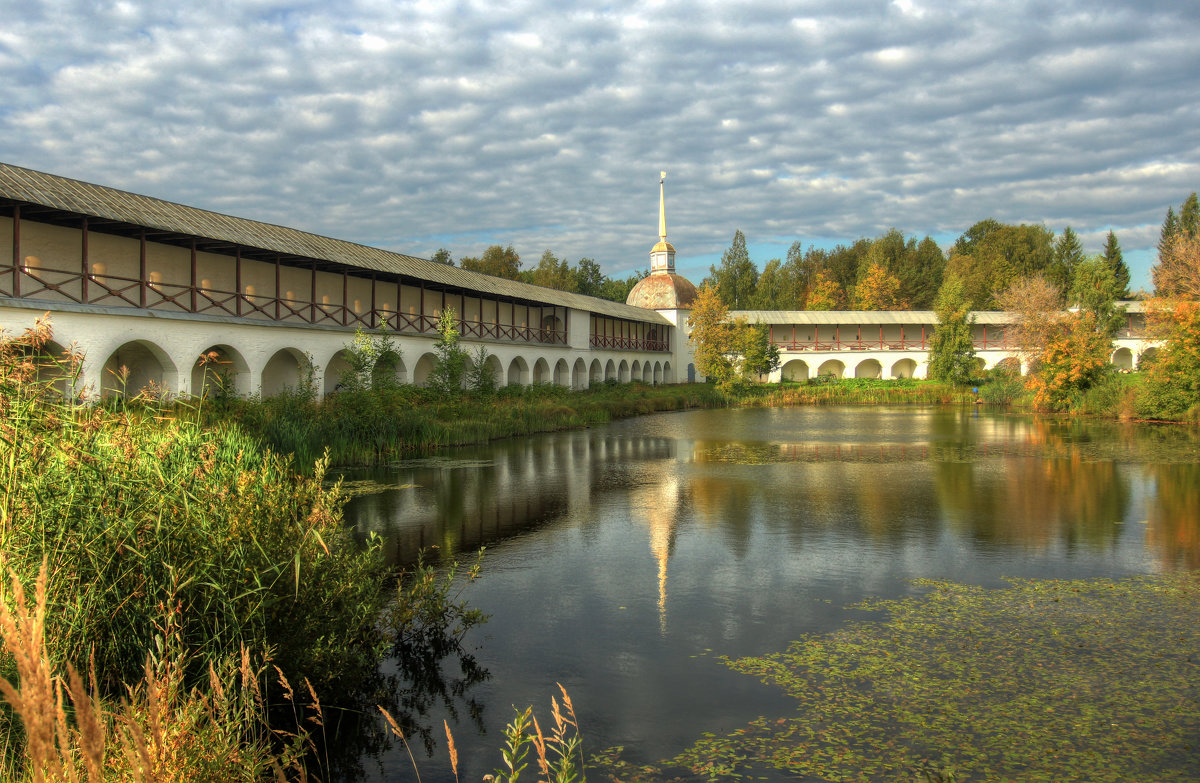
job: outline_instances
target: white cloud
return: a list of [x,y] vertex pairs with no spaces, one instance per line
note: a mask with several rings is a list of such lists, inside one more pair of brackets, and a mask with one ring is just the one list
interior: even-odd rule
[[667,168],[671,235],[682,256],[718,255],[738,227],[751,239],[857,238],[895,227],[916,234],[956,235],[984,216],[1072,226],[1085,238],[1116,228],[1126,250],[1148,246],[1166,208],[1200,186],[1200,52],[1192,45],[1200,26],[1185,10],[1132,2],[1035,4],[849,3],[809,6],[803,15],[779,3],[583,3],[570,6],[539,0],[510,5],[364,0],[214,4],[127,2],[61,14],[32,3],[11,14],[0,34],[0,126],[8,162],[400,250],[427,254],[444,243],[458,255],[478,252],[491,241],[512,242],[532,260],[546,247],[569,259],[593,255],[613,274],[642,268],[656,232],[657,171]]

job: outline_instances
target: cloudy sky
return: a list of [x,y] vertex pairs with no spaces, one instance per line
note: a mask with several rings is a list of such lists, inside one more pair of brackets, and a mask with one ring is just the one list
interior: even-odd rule
[[698,281],[741,228],[760,266],[797,240],[822,246],[898,229],[948,244],[978,219],[1040,223],[1057,232],[1070,224],[1097,253],[1109,228],[1116,230],[1139,285],[1145,285],[1164,211],[1200,187],[1200,8],[1191,0],[986,0],[968,3],[913,0],[579,2],[525,0],[503,3],[379,0],[144,2],[3,0],[0,33],[0,161],[417,255],[445,246],[457,257],[510,241],[530,266],[547,247],[570,260],[592,255],[613,276],[644,268],[657,232],[658,172],[666,169],[669,231],[681,271]]

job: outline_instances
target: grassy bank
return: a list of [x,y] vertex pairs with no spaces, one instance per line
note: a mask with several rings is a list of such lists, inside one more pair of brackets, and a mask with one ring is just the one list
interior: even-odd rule
[[603,383],[581,392],[552,385],[506,387],[487,394],[444,395],[430,389],[405,386],[338,393],[319,401],[294,393],[261,400],[230,400],[205,407],[205,419],[211,423],[232,422],[258,437],[273,450],[295,455],[297,465],[310,465],[328,448],[332,465],[373,465],[436,448],[482,442],[520,435],[598,425],[615,419],[655,412],[727,405],[730,399],[709,385],[656,386]]
[[50,332],[43,327],[0,343],[0,595],[3,644],[0,661],[0,779],[64,780],[251,780],[298,760],[302,718],[294,719],[286,749],[266,722],[270,708],[284,702],[361,707],[376,697],[383,655],[415,638],[413,623],[458,624],[478,621],[465,608],[446,603],[444,590],[429,590],[429,577],[398,584],[376,545],[360,546],[342,522],[339,488],[324,481],[324,459],[309,463],[309,475],[297,475],[292,458],[278,455],[233,422],[203,416],[198,408],[136,401],[118,406],[78,407],[63,399],[47,379],[77,372],[78,356],[57,363],[42,353]]

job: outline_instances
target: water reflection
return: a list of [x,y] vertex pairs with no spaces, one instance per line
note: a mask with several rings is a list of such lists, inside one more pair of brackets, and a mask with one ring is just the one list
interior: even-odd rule
[[[771,695],[713,665],[708,652],[741,655],[781,648],[804,633],[828,631],[852,614],[843,608],[868,595],[908,595],[914,576],[998,585],[1005,576],[1074,578],[1200,567],[1200,436],[1186,429],[990,415],[975,409],[802,408],[777,410],[700,411],[642,417],[587,431],[559,433],[454,452],[349,476],[363,493],[348,503],[347,514],[361,534],[380,533],[394,562],[409,563],[426,547],[444,559],[488,545],[483,577],[469,596],[492,617],[475,653],[493,679],[467,682],[451,699],[471,704],[461,721],[450,715],[463,761],[476,779],[490,768],[508,707],[545,699],[561,681],[587,711],[589,747],[624,744],[649,761],[677,750],[697,736],[771,711]],[[422,778],[439,780],[436,761]]]

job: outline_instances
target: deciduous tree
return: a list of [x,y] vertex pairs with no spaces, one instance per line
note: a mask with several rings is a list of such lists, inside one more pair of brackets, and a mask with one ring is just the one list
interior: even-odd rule
[[957,240],[947,263],[946,274],[954,274],[962,280],[967,298],[973,309],[991,309],[998,305],[997,295],[1020,279],[1046,270],[1053,258],[1053,234],[1043,226],[1004,224],[988,219],[975,224]]
[[930,345],[929,376],[934,379],[946,381],[962,387],[970,382],[975,369],[975,355],[972,332],[975,319],[967,302],[962,282],[956,276],[948,276],[942,285],[934,304],[937,321]]
[[495,245],[489,246],[484,252],[481,258],[465,257],[459,260],[461,268],[514,280],[519,279],[521,261],[519,256],[511,244],[506,247]]
[[845,299],[843,291],[837,283],[828,277],[822,272],[816,272],[813,277],[811,285],[806,298],[805,309],[816,311],[827,311],[843,308]]
[[548,288],[572,292],[576,291],[577,279],[566,261],[558,259],[553,252],[548,249],[543,252],[538,264],[532,271],[531,280],[533,284]]
[[903,309],[904,306],[899,297],[900,281],[880,264],[872,263],[855,289],[855,305],[858,310],[882,310]]

